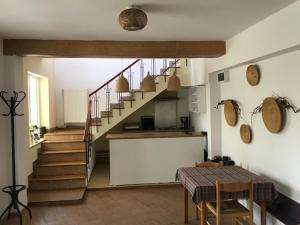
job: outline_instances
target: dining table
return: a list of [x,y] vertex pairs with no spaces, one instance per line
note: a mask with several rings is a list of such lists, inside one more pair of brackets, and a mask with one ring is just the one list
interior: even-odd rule
[[[205,225],[207,220],[207,210],[206,203],[216,201],[216,181],[218,180],[223,183],[240,182],[246,182],[252,179],[253,183],[254,201],[260,205],[261,211],[261,225],[266,225],[267,202],[274,200],[278,195],[275,186],[271,180],[263,176],[254,173],[239,166],[223,166],[219,167],[208,167],[204,168],[200,167],[194,167],[178,168],[176,175],[176,180],[182,184],[184,189],[184,221],[186,225],[188,222],[188,205],[189,193],[192,200],[196,205],[200,205],[202,210],[201,211],[200,224]],[[226,195],[224,195],[222,200],[232,199],[236,200],[241,199],[246,199],[248,194],[247,192],[233,192]]]

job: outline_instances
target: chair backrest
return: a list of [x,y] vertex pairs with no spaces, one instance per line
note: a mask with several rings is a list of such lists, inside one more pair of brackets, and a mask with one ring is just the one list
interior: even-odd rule
[[221,200],[222,202],[221,195],[223,193],[243,192],[247,192],[249,193],[248,197],[248,201],[249,205],[250,216],[253,217],[253,181],[251,180],[247,182],[239,182],[225,183],[221,183],[218,179],[216,182],[216,201],[217,213],[219,214],[221,211]]
[[219,163],[211,161],[207,161],[205,162],[199,163],[197,162],[195,163],[195,167],[218,167],[221,165]]

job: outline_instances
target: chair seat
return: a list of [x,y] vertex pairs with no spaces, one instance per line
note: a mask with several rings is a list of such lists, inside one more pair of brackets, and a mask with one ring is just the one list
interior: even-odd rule
[[[249,215],[249,210],[239,203],[238,201],[234,200],[231,200],[227,201],[222,201],[221,204],[221,214],[224,216],[228,215],[229,216],[234,216],[238,215],[241,216],[246,215],[244,216]],[[209,202],[208,204],[207,202],[207,207],[215,214],[217,214],[216,209],[216,202]]]

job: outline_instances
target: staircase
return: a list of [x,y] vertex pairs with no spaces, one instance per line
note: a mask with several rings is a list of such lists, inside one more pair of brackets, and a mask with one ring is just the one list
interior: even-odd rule
[[[167,89],[168,80],[171,74],[173,74],[175,68],[180,69],[180,59],[171,60],[163,59],[151,59],[151,75],[155,78],[156,86],[156,92],[143,92],[141,87],[143,79],[146,74],[144,68],[144,60],[138,59],[119,73],[116,76],[89,95],[90,100],[89,109],[89,114],[87,115],[86,130],[86,137],[91,134],[90,142],[91,142],[99,138],[106,133],[112,128],[125,119],[134,112],[150,101],[159,94]],[[124,74],[128,73],[129,89],[129,93],[117,93],[118,97],[116,102],[112,102],[111,97],[111,87],[115,85],[113,84],[122,73]],[[133,83],[134,78],[132,72],[134,67],[139,67],[139,81],[138,87],[134,86]],[[162,68],[156,69],[156,62],[160,60],[161,62]],[[106,102],[100,108],[101,103]],[[158,69],[159,74],[155,74]]]
[[83,140],[84,136],[84,130],[64,130],[51,133],[45,135],[45,140],[42,144],[42,148],[38,154],[38,161],[34,166],[33,173],[29,178],[29,184],[28,201],[30,205],[46,205],[65,204],[80,203],[84,196],[86,184],[86,155],[85,144]]
[[[131,64],[111,79],[89,95],[89,102],[85,130],[68,130],[58,131],[51,133],[45,135],[45,140],[39,153],[37,162],[34,166],[33,174],[29,178],[29,185],[28,200],[29,204],[38,206],[42,205],[73,204],[81,202],[84,196],[88,179],[87,176],[90,165],[91,151],[92,142],[104,135],[111,129],[141,107],[165,90],[167,87],[169,77],[173,72],[175,68],[179,68],[179,59],[172,60],[164,59],[148,59],[148,68],[151,72],[156,84],[156,92],[143,92],[141,87],[143,79],[146,74],[144,69],[146,60],[138,59]],[[112,88],[121,74],[126,74],[129,82],[129,93],[121,93],[111,92]],[[158,69],[156,63],[159,60],[162,68]],[[155,70],[159,71],[158,75]]]

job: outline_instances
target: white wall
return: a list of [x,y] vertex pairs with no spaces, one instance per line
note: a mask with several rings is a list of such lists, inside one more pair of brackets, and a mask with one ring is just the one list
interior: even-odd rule
[[[300,203],[300,188],[299,163],[300,153],[299,149],[300,143],[299,135],[300,129],[300,114],[295,114],[288,111],[284,130],[278,134],[271,134],[265,127],[262,120],[261,114],[254,117],[252,127],[254,135],[253,142],[249,145],[242,144],[239,134],[239,127],[244,121],[240,120],[237,127],[232,128],[227,125],[223,115],[222,117],[222,153],[225,155],[231,155],[239,164],[240,162],[251,169],[272,178],[277,184],[277,188],[281,191]],[[221,85],[221,99],[235,99],[242,104],[244,117],[247,123],[251,122],[249,112],[259,105],[265,97],[272,96],[273,92],[288,98],[300,109],[300,94],[299,96],[300,72],[299,64],[300,58],[300,50],[287,54],[258,62],[262,74],[260,83],[257,87],[253,87],[248,84],[245,77],[246,65],[230,70],[230,82],[225,84]]]
[[[300,203],[300,179],[298,173],[300,169],[298,161],[300,154],[298,147],[300,143],[298,136],[300,131],[300,114],[287,113],[287,121],[284,130],[278,134],[270,134],[264,126],[261,115],[256,116],[252,125],[254,136],[253,142],[249,145],[242,143],[239,134],[239,127],[242,121],[234,128],[228,126],[224,119],[223,110],[212,109],[218,101],[229,98],[237,100],[242,103],[243,112],[247,122],[251,123],[249,113],[255,107],[260,104],[265,97],[271,96],[273,92],[290,98],[295,105],[300,106],[299,86],[300,80],[300,69],[299,65],[300,57],[300,31],[294,26],[300,19],[300,1],[297,2],[278,12],[246,30],[227,41],[227,54],[219,59],[208,59],[206,65],[210,76],[208,109],[209,109],[208,127],[210,135],[209,140],[213,150],[212,155],[219,154],[230,155],[236,162],[257,173],[265,175],[274,181],[278,190]],[[259,65],[262,76],[261,81],[257,87],[248,86],[245,75],[246,68],[251,62]],[[224,69],[229,71],[229,82],[219,85],[216,81],[216,72]],[[268,224],[280,224],[279,221],[268,216]],[[259,223],[257,213],[255,223]]]
[[[1,99],[0,101],[0,156],[1,154],[0,161],[0,188],[2,188],[10,184],[11,179],[10,168],[11,165],[10,160],[10,156],[8,148],[9,147],[8,143],[9,141],[8,136],[7,129],[9,125],[8,120],[7,118],[2,116],[2,113],[7,113],[7,109]],[[0,91],[5,90],[7,90],[3,66],[4,68],[4,58],[2,52],[2,39],[0,39]],[[0,215],[9,202],[9,197],[8,195],[3,193],[4,192],[0,192]]]
[[[86,90],[93,91],[103,84],[105,83],[123,69],[134,61],[133,59],[87,59],[57,58],[52,60],[54,64],[55,84],[56,108],[57,122],[57,126],[64,126],[64,122],[63,99],[62,90]],[[116,102],[116,95],[113,95],[112,100]],[[109,88],[113,89],[110,91],[114,92],[114,84]],[[103,90],[102,96],[105,96],[105,90]],[[102,98],[101,102],[105,102]],[[102,109],[103,111],[105,106],[103,106]]]

